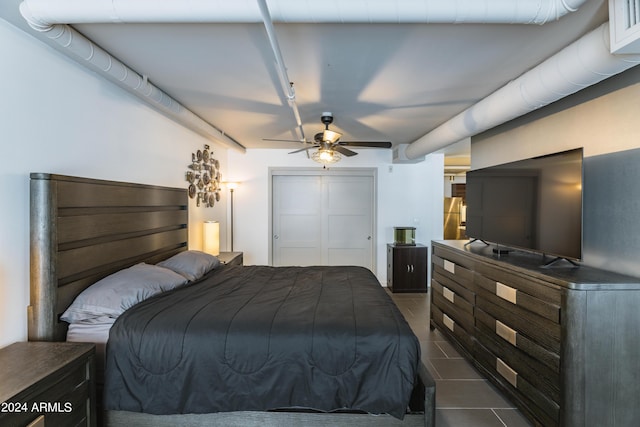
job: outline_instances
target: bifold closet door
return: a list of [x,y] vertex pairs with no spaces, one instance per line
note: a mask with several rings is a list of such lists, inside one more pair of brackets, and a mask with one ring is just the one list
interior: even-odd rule
[[272,193],[273,197],[273,266],[292,265],[358,265],[373,269],[373,258],[374,230],[373,223],[374,201],[374,183],[373,176],[347,176],[338,175],[312,176],[278,175],[273,177]]

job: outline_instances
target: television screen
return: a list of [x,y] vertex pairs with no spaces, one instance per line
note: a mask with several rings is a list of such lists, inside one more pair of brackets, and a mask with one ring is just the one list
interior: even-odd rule
[[467,172],[466,194],[467,210],[466,233],[469,238],[481,240],[515,248],[529,250],[557,257],[578,260],[582,258],[582,168],[583,150],[583,148],[522,160]]

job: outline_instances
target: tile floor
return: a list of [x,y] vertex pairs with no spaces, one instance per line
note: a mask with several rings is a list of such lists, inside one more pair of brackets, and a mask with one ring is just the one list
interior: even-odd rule
[[429,294],[406,293],[400,294],[390,294],[419,339],[422,347],[422,359],[436,382],[436,427],[528,427],[532,425],[498,390],[478,373],[473,366],[461,356],[442,334],[429,328]]

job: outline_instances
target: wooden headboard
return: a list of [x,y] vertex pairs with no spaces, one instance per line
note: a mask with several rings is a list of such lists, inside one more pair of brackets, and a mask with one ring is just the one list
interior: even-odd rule
[[155,263],[187,249],[188,197],[185,189],[118,182],[32,172],[30,183],[30,305],[28,309],[28,336],[30,341],[65,341],[67,325],[58,318],[82,290],[103,277],[140,262]]

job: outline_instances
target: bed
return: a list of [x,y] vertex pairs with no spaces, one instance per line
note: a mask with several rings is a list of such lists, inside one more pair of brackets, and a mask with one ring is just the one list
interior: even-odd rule
[[[311,267],[217,266],[202,276],[158,293],[115,316],[112,326],[104,328],[92,342],[104,341],[109,334],[104,390],[104,425],[150,426],[175,425],[274,426],[314,425],[377,426],[434,425],[434,383],[420,359],[417,340],[393,303],[370,271],[357,267]],[[30,340],[62,341],[79,332],[60,319],[85,290],[93,284],[139,266],[158,266],[192,252],[187,249],[188,205],[186,191],[182,189],[45,174],[31,174],[31,299],[28,315]],[[138,375],[140,360],[153,375],[142,378],[136,385],[129,382]],[[146,384],[153,385],[141,395],[126,396],[126,391]],[[167,317],[172,310],[186,315],[181,318]],[[174,387],[153,395],[164,383]],[[205,385],[196,383],[203,378],[216,378]],[[162,334],[149,332],[153,323]],[[391,330],[393,335],[383,336],[383,330]],[[198,372],[187,378],[185,372]],[[186,345],[190,340],[201,344]]]

